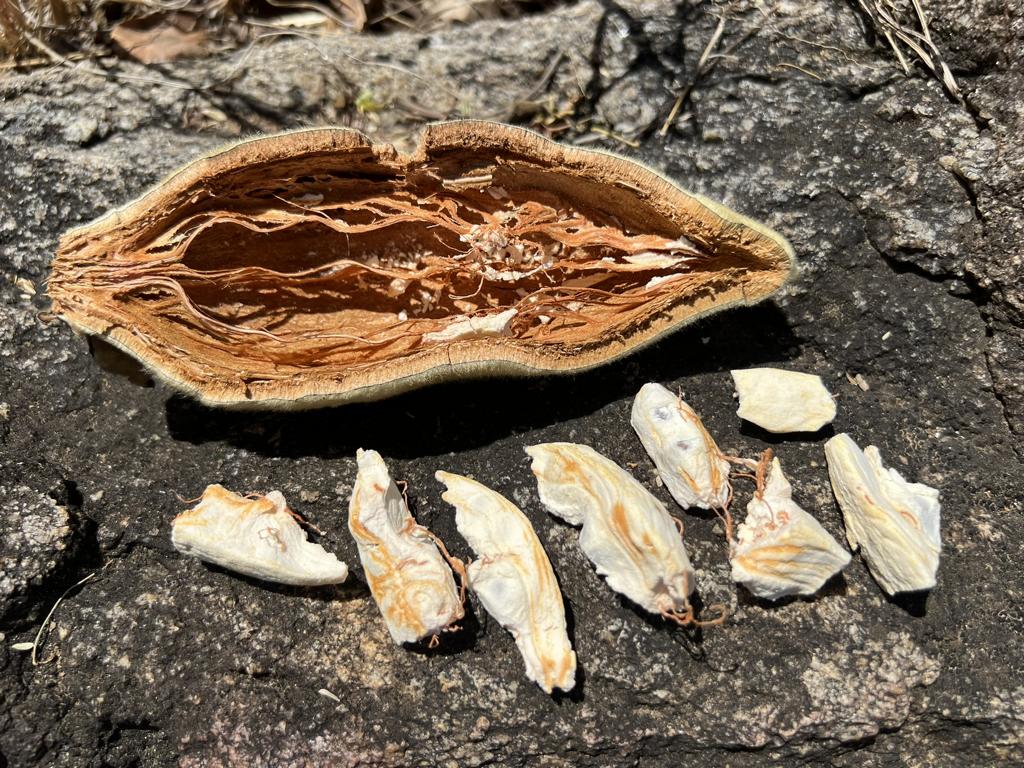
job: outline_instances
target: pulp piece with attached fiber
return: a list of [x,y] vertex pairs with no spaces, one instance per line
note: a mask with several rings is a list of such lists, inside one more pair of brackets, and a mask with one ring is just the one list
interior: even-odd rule
[[524,660],[528,677],[549,694],[556,688],[568,691],[575,686],[576,658],[568,637],[563,600],[552,566],[530,522],[520,510],[503,496],[472,479],[438,470],[435,477],[447,487],[441,498],[456,507],[456,527],[478,556],[467,568],[470,585],[488,612],[512,634]]
[[172,543],[178,551],[235,572],[267,581],[300,586],[317,586],[344,582],[348,575],[348,567],[320,545],[310,542],[288,507],[284,495],[274,490],[265,496],[247,497],[241,496],[215,484],[207,486],[197,506],[177,516],[172,523]]
[[731,371],[739,398],[739,407],[737,414],[743,419],[774,433],[815,432],[834,420],[836,413],[836,403],[819,376],[815,375],[773,368],[755,368]]
[[729,464],[693,409],[680,398],[660,384],[646,383],[634,398],[631,414],[631,423],[645,449],[656,465],[659,475],[678,504],[684,508],[725,509],[729,498]]
[[211,405],[252,408],[306,408],[385,397],[442,380],[495,375],[537,375],[584,370],[615,360],[710,312],[759,301],[779,289],[793,272],[794,252],[782,235],[694,193],[628,158],[558,144],[524,128],[481,121],[459,121],[426,126],[417,147],[408,155],[347,128],[318,128],[247,140],[183,168],[144,196],[62,237],[48,284],[54,312],[77,330],[100,337],[140,360],[161,379]]
[[935,586],[941,548],[939,491],[924,484],[908,482],[894,469],[884,467],[877,447],[869,446],[862,451],[848,434],[842,433],[826,442],[825,450],[832,487],[844,517],[849,545],[854,549],[859,548],[875,579],[888,594],[926,590]]
[[747,517],[738,527],[736,545],[731,555],[732,578],[761,599],[775,600],[792,595],[811,595],[818,591],[827,580],[846,567],[851,558],[849,553],[808,513],[792,500],[792,488],[782,471],[780,463],[776,457],[768,468],[766,477],[747,506]]
[[649,612],[685,623],[693,619],[689,597],[695,586],[695,573],[674,520],[663,505],[626,471],[588,446],[570,443],[546,443],[525,448],[532,459],[532,470],[537,480],[541,501],[550,512],[572,525],[581,526],[580,546],[610,587]]
[[410,643],[438,635],[464,616],[463,603],[451,570],[429,531],[415,522],[400,490],[390,476],[382,458],[376,451],[359,449],[357,453],[358,475],[350,498],[348,525],[357,546],[367,582],[395,644]]

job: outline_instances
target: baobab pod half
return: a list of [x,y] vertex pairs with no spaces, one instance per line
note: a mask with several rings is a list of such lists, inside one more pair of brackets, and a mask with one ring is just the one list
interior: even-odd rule
[[310,129],[243,142],[182,169],[142,197],[64,236],[53,264],[49,288],[55,312],[79,331],[100,336],[139,359],[160,378],[212,405],[277,408],[307,407],[380,398],[436,381],[471,376],[579,371],[616,359],[706,313],[762,299],[784,284],[793,266],[793,250],[779,234],[716,203],[684,191],[650,169],[613,154],[561,146],[525,129],[495,123],[463,121],[427,126],[415,151],[408,156],[346,128]]

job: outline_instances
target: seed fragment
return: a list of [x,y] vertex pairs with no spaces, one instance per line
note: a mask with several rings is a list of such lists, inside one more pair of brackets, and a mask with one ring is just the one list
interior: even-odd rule
[[645,449],[656,465],[659,475],[678,504],[684,508],[725,509],[729,498],[729,464],[695,412],[690,406],[663,386],[655,383],[648,383],[643,386],[635,397],[631,413],[631,423]]
[[775,457],[767,469],[767,474],[747,506],[747,518],[738,526],[736,546],[731,558],[733,580],[741,584],[757,597],[774,600],[793,595],[811,595],[818,591],[824,583],[847,565],[851,557],[821,525],[818,521],[793,501],[791,485],[783,474],[779,460]]
[[347,566],[318,544],[309,541],[280,492],[272,491],[265,496],[243,497],[215,484],[207,486],[197,506],[177,516],[172,523],[172,543],[178,551],[232,571],[267,581],[300,586],[317,586],[344,582],[348,575]]
[[572,525],[581,526],[580,546],[610,587],[646,610],[683,623],[693,622],[693,616],[689,598],[695,586],[695,574],[675,522],[663,505],[626,471],[588,446],[570,443],[548,443],[526,447],[526,451],[533,459],[532,470],[537,479],[541,501],[551,513]]
[[755,424],[772,433],[813,432],[832,422],[836,414],[835,401],[822,382],[820,376],[792,371],[770,368],[731,370],[740,403],[737,413],[741,418]]
[[842,433],[830,439],[825,448],[832,488],[844,516],[849,544],[855,550],[859,548],[875,579],[888,594],[926,590],[935,586],[941,548],[939,491],[926,485],[906,481],[897,470],[885,467],[876,446],[869,446],[862,451],[848,434]]
[[391,478],[380,453],[360,449],[357,453],[358,473],[350,500],[348,526],[358,548],[365,577],[394,642],[398,644],[416,642],[447,630],[464,615],[463,604],[450,567],[445,561],[436,543],[436,537],[414,520],[399,488]]
[[568,691],[575,686],[576,658],[568,637],[563,600],[552,566],[530,522],[520,510],[503,496],[472,479],[438,470],[435,477],[448,488],[441,496],[456,508],[456,526],[479,557],[467,567],[470,585],[488,612],[512,634],[524,660],[528,677],[549,694],[556,688]]

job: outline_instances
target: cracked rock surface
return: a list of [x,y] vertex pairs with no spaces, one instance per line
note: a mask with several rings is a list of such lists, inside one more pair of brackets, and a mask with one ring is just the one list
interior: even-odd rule
[[[1024,761],[1024,536],[1021,532],[1024,442],[1024,220],[1019,211],[1024,185],[1024,61],[1019,2],[926,2],[931,28],[966,97],[958,103],[922,68],[907,75],[850,2],[782,2],[729,20],[721,44],[743,41],[695,82],[696,65],[718,22],[707,3],[585,1],[512,22],[485,22],[432,34],[267,40],[247,52],[162,67],[159,78],[199,89],[99,78],[64,69],[6,75],[0,82],[0,551],[0,765],[104,766],[573,765],[1017,765]],[[575,378],[453,383],[379,403],[291,415],[217,412],[152,385],[48,316],[43,282],[59,233],[132,198],[174,168],[241,135],[313,124],[345,123],[407,147],[421,122],[446,115],[555,122],[569,112],[579,128],[564,138],[595,138],[784,233],[802,262],[796,280],[771,302],[713,316],[622,362]],[[658,381],[683,392],[726,453],[748,455],[773,446],[801,504],[842,541],[842,520],[828,486],[821,436],[789,441],[740,424],[728,370],[766,364],[820,374],[839,401],[834,429],[874,445],[907,477],[942,489],[943,554],[936,589],[929,595],[887,600],[858,557],[815,598],[768,605],[731,584],[721,535],[713,516],[684,515],[703,605],[727,604],[729,623],[689,633],[643,615],[612,594],[579,551],[576,532],[543,512],[522,446],[556,439],[587,443],[627,466],[673,510],[627,420],[632,397],[644,382]],[[359,447],[377,448],[408,487],[415,514],[462,557],[470,553],[432,475],[437,468],[472,475],[515,501],[533,522],[563,586],[581,673],[573,695],[550,698],[526,680],[512,639],[473,604],[463,631],[433,650],[395,648],[367,592],[344,520]],[[296,589],[258,583],[178,555],[169,544],[170,519],[214,481],[238,492],[280,490],[357,576],[339,588]],[[57,597],[94,570],[97,577],[69,593],[55,613],[38,666],[10,646],[30,640]],[[671,131],[658,131],[678,93],[688,93]],[[384,108],[359,111],[352,105],[362,92]],[[742,510],[751,488],[738,480],[735,509]]]

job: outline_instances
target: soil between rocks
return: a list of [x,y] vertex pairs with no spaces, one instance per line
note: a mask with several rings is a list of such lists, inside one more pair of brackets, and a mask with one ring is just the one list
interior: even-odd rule
[[[486,22],[433,34],[274,40],[243,53],[161,67],[162,80],[208,84],[201,91],[52,70],[7,76],[0,83],[0,488],[4,503],[0,583],[0,765],[106,766],[561,765],[1016,765],[1024,759],[1022,466],[1024,427],[1021,175],[1024,74],[1019,4],[954,2],[929,7],[933,31],[967,97],[961,105],[921,70],[906,76],[851,2],[781,3],[755,34],[695,85],[678,127],[663,137],[656,131],[675,90],[686,86],[716,23],[705,4],[583,2],[514,22]],[[429,113],[507,119],[569,107],[616,133],[640,135],[637,148],[606,143],[783,232],[802,261],[797,280],[771,302],[710,317],[623,362],[573,378],[458,382],[378,403],[292,415],[217,412],[99,365],[104,354],[46,315],[45,277],[59,233],[135,196],[170,170],[243,134],[315,124],[350,123],[378,138],[407,143]],[[728,369],[768,364],[821,374],[839,401],[834,430],[875,445],[905,475],[943,490],[943,548],[938,587],[926,598],[886,600],[859,557],[816,598],[768,606],[732,585],[715,519],[686,514],[688,544],[705,604],[725,601],[734,614],[726,626],[689,634],[644,616],[609,592],[577,547],[577,533],[542,511],[522,446],[551,439],[585,442],[628,466],[672,509],[627,421],[632,395],[652,379],[680,390],[729,454],[775,448],[803,505],[839,538],[843,525],[828,485],[821,436],[778,439],[739,423]],[[431,652],[393,647],[360,576],[344,518],[359,446],[381,450],[394,475],[408,481],[416,515],[461,556],[469,554],[432,474],[439,468],[474,476],[517,502],[534,523],[563,585],[581,670],[576,692],[550,698],[525,679],[513,639],[475,606],[465,632]],[[183,558],[169,544],[169,523],[182,505],[213,481],[239,491],[276,489],[325,533],[320,542],[352,566],[357,578],[336,589],[275,588]],[[31,640],[58,596],[93,571],[59,606],[37,666],[11,645]],[[361,92],[387,107],[362,113],[349,107]],[[528,96],[557,57],[541,106]],[[726,30],[726,42],[756,18],[752,13]],[[870,384],[866,392],[847,380],[858,373]]]

